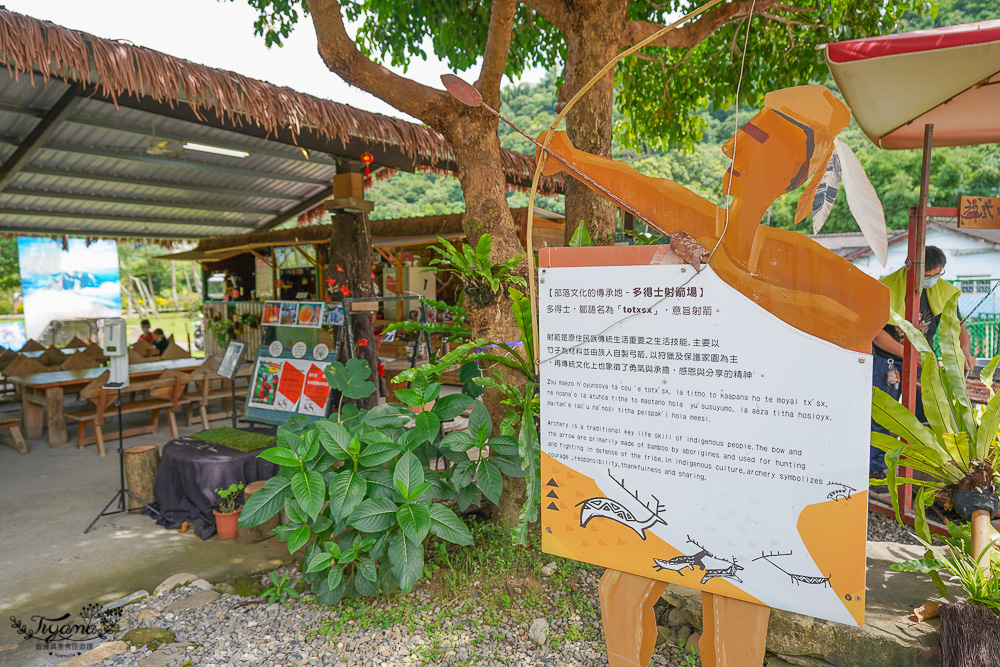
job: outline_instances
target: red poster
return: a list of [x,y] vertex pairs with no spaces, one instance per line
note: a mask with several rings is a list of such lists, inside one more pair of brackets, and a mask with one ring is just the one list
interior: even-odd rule
[[306,375],[304,393],[307,400],[303,401],[299,408],[301,413],[323,416],[330,392],[330,386],[321,367],[312,363]]
[[278,384],[278,392],[290,402],[293,406],[298,403],[299,398],[302,392],[305,375],[289,362],[285,362]]

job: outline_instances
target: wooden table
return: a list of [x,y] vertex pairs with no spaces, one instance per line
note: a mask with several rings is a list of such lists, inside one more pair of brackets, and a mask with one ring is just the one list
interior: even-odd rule
[[[41,437],[44,426],[47,420],[50,448],[60,446],[68,442],[63,406],[65,394],[77,392],[107,371],[107,367],[91,369],[40,373],[19,378],[8,378],[20,390],[22,402],[22,418],[24,437],[29,439]],[[201,365],[205,359],[188,358],[135,364],[130,366],[130,379],[136,380],[158,374],[168,370],[191,370]],[[44,413],[46,407],[48,412],[46,421]]]
[[[25,352],[20,352],[19,354],[27,358],[37,359],[43,355],[47,350],[41,350]],[[62,351],[65,355],[70,356],[75,353],[86,350],[88,348],[63,348],[58,351]]]

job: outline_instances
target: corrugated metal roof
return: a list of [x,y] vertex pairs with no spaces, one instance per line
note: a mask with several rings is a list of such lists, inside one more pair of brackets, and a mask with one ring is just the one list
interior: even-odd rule
[[[336,171],[335,160],[327,155],[305,153],[297,147],[145,111],[121,107],[95,99],[79,99],[0,191],[0,233],[74,234],[94,236],[197,238],[257,231],[328,190]],[[71,86],[55,79],[43,85],[24,76],[15,81],[6,70],[0,70],[0,158],[6,163]],[[250,153],[244,158],[195,151],[182,148],[186,140]]]

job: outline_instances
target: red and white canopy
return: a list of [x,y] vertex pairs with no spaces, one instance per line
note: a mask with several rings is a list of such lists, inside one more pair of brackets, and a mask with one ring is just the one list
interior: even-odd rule
[[859,125],[873,142],[885,149],[922,148],[924,124],[934,123],[933,146],[969,145],[1000,142],[1000,20],[989,21],[829,44],[826,50],[827,62],[839,88]]

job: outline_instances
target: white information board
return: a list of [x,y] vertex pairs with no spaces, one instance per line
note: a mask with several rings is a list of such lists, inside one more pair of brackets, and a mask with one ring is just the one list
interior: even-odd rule
[[651,266],[547,268],[540,272],[539,302],[541,375],[542,503],[543,549],[552,553],[724,595],[853,625],[863,624],[872,357],[844,349],[793,329],[726,284],[708,266],[695,276],[691,266]]

